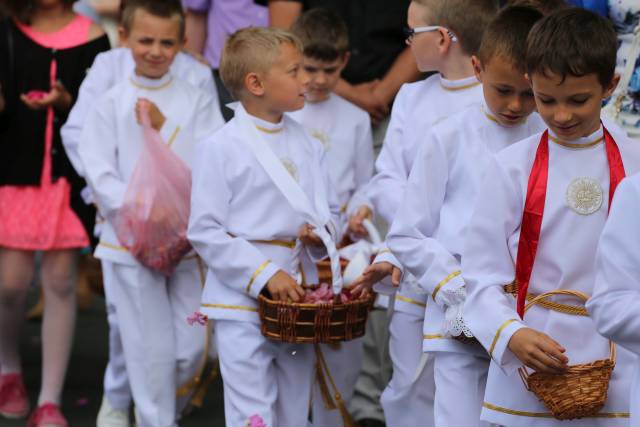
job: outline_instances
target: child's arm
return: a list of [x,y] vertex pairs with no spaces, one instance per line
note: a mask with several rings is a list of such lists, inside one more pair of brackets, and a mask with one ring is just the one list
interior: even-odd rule
[[432,133],[423,140],[407,184],[403,201],[399,207],[387,238],[387,245],[403,266],[416,277],[421,288],[430,295],[439,306],[449,305],[443,295],[448,291],[454,291],[464,286],[459,262],[433,235],[440,220],[440,214],[447,190],[448,174],[448,160],[442,143]]
[[63,144],[68,157],[76,171],[80,176],[84,176],[84,172],[85,168],[80,160],[79,149],[83,127],[87,118],[88,113],[92,110],[96,100],[110,88],[113,84],[113,79],[109,71],[112,67],[106,62],[106,57],[102,54],[97,56],[87,75],[81,85],[77,99],[69,114],[68,118],[61,130],[61,135]]
[[586,305],[600,333],[620,345],[640,356],[640,227],[638,213],[640,206],[640,191],[636,183],[627,179],[621,183],[617,189],[606,225],[600,239],[596,260],[597,272],[593,296]]
[[[405,164],[405,158],[403,154],[405,143],[404,139],[406,128],[409,124],[405,122],[411,110],[406,99],[408,95],[404,87],[398,94],[394,102],[390,121],[381,151],[375,163],[377,172],[366,187],[367,197],[373,205],[376,215],[380,215],[388,224],[392,223],[398,206],[401,202],[405,184],[410,172],[409,165]],[[411,127],[416,125],[412,122]]]
[[366,236],[367,232],[362,223],[366,217],[371,219],[373,215],[373,207],[366,194],[366,187],[373,174],[374,162],[373,142],[369,120],[367,118],[357,129],[356,153],[354,169],[356,190],[349,201],[347,208],[347,214],[349,218],[349,231],[353,233],[357,236]]
[[121,206],[123,202],[127,184],[121,176],[118,165],[117,139],[115,117],[115,107],[110,99],[103,98],[98,104],[87,116],[86,122],[82,130],[78,150],[79,159],[85,170],[85,177],[91,188],[102,215],[109,220]]
[[293,279],[244,238],[229,236],[226,226],[229,215],[229,205],[232,199],[233,192],[227,179],[226,169],[233,166],[233,161],[227,158],[226,153],[214,136],[197,145],[192,177],[191,211],[187,236],[194,248],[220,281],[256,299],[266,285],[274,298],[284,298],[289,297],[295,301],[295,295],[301,295],[301,290]]
[[[563,366],[568,361],[563,354],[564,349],[548,336],[528,328],[518,315],[515,308],[515,299],[504,291],[503,286],[513,281],[515,274],[514,260],[509,250],[508,241],[520,225],[523,208],[523,196],[516,188],[517,183],[502,168],[498,160],[493,158],[488,166],[477,199],[476,205],[468,227],[462,263],[468,293],[464,310],[465,321],[475,336],[487,350],[495,362],[508,374],[513,374],[523,363],[535,369],[541,368],[540,363],[547,367],[553,372],[557,372],[556,366],[547,359],[537,359],[547,353],[554,355]],[[532,359],[539,360],[536,364],[531,364]]]

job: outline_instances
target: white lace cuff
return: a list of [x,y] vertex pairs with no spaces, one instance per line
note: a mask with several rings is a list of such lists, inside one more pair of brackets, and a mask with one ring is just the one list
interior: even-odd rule
[[445,329],[446,333],[454,337],[463,335],[468,338],[472,338],[473,334],[467,326],[464,321],[463,316],[463,310],[464,302],[458,304],[447,307],[445,311]]

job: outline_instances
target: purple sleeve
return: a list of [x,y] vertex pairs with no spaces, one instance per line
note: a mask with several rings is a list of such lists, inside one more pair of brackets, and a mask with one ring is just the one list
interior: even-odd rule
[[182,4],[185,9],[191,10],[199,12],[208,12],[211,6],[212,0],[182,0]]

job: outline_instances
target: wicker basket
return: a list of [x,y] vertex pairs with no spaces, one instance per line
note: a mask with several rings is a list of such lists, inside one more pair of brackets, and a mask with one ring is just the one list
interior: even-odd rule
[[261,321],[261,332],[267,338],[278,341],[292,343],[328,343],[352,340],[364,336],[366,321],[375,300],[375,295],[371,294],[367,298],[346,303],[320,304],[297,303],[271,300],[263,295],[259,295],[259,313]]
[[[323,260],[316,263],[318,273],[318,277],[319,283],[332,283],[332,278],[331,265],[329,260]],[[340,258],[340,267],[343,272],[350,261],[343,258]]]
[[[608,359],[598,360],[588,364],[572,365],[564,374],[551,374],[539,372],[529,374],[525,366],[519,369],[520,375],[524,382],[527,389],[535,394],[545,405],[556,419],[563,420],[576,419],[596,415],[606,402],[609,383],[615,365],[616,353],[615,345],[610,341],[610,355]],[[565,290],[558,290],[539,295],[531,300],[525,307],[525,312],[532,306],[544,300],[552,295],[570,295],[588,301],[588,296],[580,292]]]

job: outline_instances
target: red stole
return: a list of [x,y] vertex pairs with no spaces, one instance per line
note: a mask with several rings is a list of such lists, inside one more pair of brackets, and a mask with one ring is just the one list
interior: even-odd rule
[[[529,178],[522,221],[515,269],[518,294],[517,295],[517,311],[520,317],[523,318],[527,292],[539,242],[547,189],[549,156],[548,131],[543,132]],[[606,153],[610,172],[609,203],[609,209],[617,186],[625,176],[625,171],[619,148],[607,129],[603,127]]]

